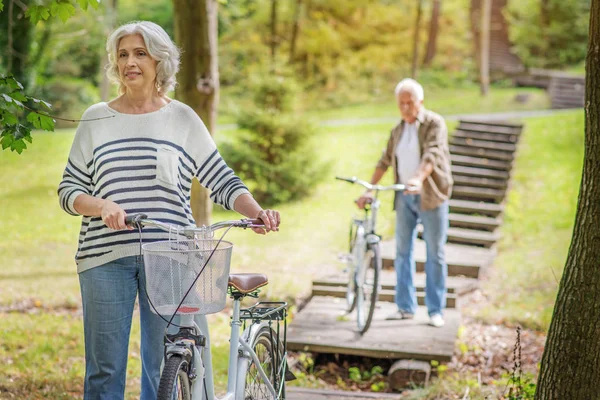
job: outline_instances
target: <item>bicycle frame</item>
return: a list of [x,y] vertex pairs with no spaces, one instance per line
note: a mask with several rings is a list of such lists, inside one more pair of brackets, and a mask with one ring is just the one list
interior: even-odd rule
[[[223,397],[217,398],[214,391],[214,380],[210,348],[208,323],[205,315],[180,314],[177,332],[168,336],[176,336],[181,333],[182,329],[193,330],[194,334],[184,334],[179,336],[180,340],[172,341],[165,340],[165,348],[163,362],[161,368],[161,375],[165,363],[172,355],[181,355],[191,361],[191,373],[187,374],[191,377],[191,400],[244,400],[245,381],[243,387],[237,387],[241,382],[238,376],[238,371],[242,371],[244,366],[253,361],[256,368],[273,399],[279,399],[281,394],[271,383],[269,378],[262,367],[259,358],[251,345],[262,328],[272,326],[263,321],[269,316],[287,307],[287,303],[283,302],[273,303],[279,306],[254,318],[250,310],[250,318],[244,317],[244,319],[252,319],[252,323],[241,333],[242,325],[241,312],[252,309],[241,309],[242,296],[233,295],[233,308],[230,335],[227,392]],[[245,228],[249,227],[262,226],[258,220],[222,221],[207,228],[188,227],[174,230],[169,226],[158,221],[148,220],[144,214],[130,217],[128,224],[134,224],[154,226],[173,233],[188,237],[194,237],[198,233],[203,235],[219,229],[235,226]],[[282,373],[280,379],[284,380],[286,352],[281,357]],[[256,303],[254,307],[262,303]]]

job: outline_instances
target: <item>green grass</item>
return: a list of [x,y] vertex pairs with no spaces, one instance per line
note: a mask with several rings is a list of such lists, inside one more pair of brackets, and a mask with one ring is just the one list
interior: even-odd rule
[[[547,94],[544,90],[533,88],[507,88],[491,87],[488,97],[482,98],[478,88],[473,86],[458,90],[438,88],[429,90],[425,87],[425,107],[443,115],[474,113],[484,113],[508,111],[536,110],[549,108],[549,99]],[[347,119],[397,117],[399,113],[392,92],[384,101],[374,101],[362,104],[354,104],[343,107],[321,110],[313,110],[308,105],[305,115],[313,120],[319,121]],[[235,123],[235,109],[247,103],[237,97],[233,100],[225,96],[220,109],[221,113],[218,119],[220,125]],[[523,105],[515,100],[516,94],[529,94],[528,100]]]
[[491,322],[508,322],[543,331],[548,330],[555,298],[570,243],[578,196],[582,170],[584,143],[584,116],[582,110],[569,113],[551,117],[528,119],[522,136],[502,227],[503,238],[499,244],[499,253],[484,289],[491,297],[493,306],[483,312],[481,316]]
[[[74,131],[61,131],[53,134],[35,134],[33,143],[22,156],[0,151],[0,170],[3,180],[0,190],[0,234],[3,239],[0,243],[0,310],[7,307],[26,308],[31,312],[0,313],[2,340],[0,344],[0,398],[8,391],[18,398],[80,398],[83,364],[81,319],[77,313],[80,301],[78,281],[73,257],[80,220],[64,213],[58,206],[56,187],[60,180]],[[557,286],[552,270],[560,278],[570,238],[582,159],[583,116],[580,111],[553,117],[527,120],[518,158],[503,228],[504,237],[491,279],[484,286],[494,305],[480,316],[490,321],[506,321],[541,328],[546,328]],[[267,272],[271,282],[264,295],[273,298],[295,299],[308,294],[312,277],[341,268],[337,255],[345,250],[348,220],[356,212],[352,200],[362,193],[361,189],[333,179],[333,175],[354,175],[368,179],[389,133],[390,123],[322,128],[320,147],[332,163],[332,178],[318,186],[314,195],[303,201],[280,206],[283,222],[279,233],[261,236],[246,232],[231,232],[227,238],[235,243],[233,270]],[[218,388],[224,388],[226,367],[228,316],[221,314],[210,317]],[[135,322],[130,347],[128,394],[132,399],[139,394],[139,326]],[[383,206],[378,229],[388,238],[394,230],[391,207]],[[235,214],[224,211],[216,206],[213,220],[236,218]],[[321,114],[322,118],[342,118],[343,113],[334,111],[331,115]],[[391,204],[391,194],[383,196],[384,204]],[[370,114],[356,109],[353,117]],[[217,136],[217,141],[228,140],[224,133]]]

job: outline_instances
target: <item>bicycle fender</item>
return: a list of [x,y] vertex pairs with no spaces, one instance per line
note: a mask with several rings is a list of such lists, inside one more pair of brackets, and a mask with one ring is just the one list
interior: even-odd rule
[[376,244],[380,242],[381,241],[381,237],[375,234],[368,234],[366,238],[367,243],[370,245]]

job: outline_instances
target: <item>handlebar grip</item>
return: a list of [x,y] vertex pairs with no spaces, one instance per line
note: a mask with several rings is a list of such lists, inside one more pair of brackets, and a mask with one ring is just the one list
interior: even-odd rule
[[351,183],[355,183],[357,179],[356,177],[347,178],[338,176],[337,175],[335,179],[345,181]]
[[136,226],[138,225],[140,220],[149,218],[146,214],[141,213],[137,213],[135,214],[128,215],[125,217],[125,221],[126,225],[131,226]]

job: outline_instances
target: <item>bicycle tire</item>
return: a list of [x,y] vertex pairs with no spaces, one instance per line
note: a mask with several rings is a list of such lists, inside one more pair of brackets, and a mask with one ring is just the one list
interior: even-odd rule
[[187,371],[189,367],[189,362],[180,355],[172,355],[166,362],[162,372],[158,389],[157,400],[173,400],[173,395],[176,391],[178,400],[191,400],[191,392],[190,383]]
[[356,283],[356,265],[354,265],[355,259],[354,261],[356,241],[358,235],[359,227],[354,221],[350,226],[349,243],[349,254],[350,256],[347,268],[348,268],[348,280],[346,292],[346,312],[350,313],[356,308],[357,302],[357,297],[358,289]]
[[[281,386],[281,396],[276,398],[278,400],[285,399],[285,379],[280,374],[282,363],[286,361],[283,358],[283,344],[279,341],[274,331],[269,326],[263,326],[254,338],[251,346],[257,356],[266,375],[277,392]],[[265,385],[262,377],[259,373],[253,360],[251,359],[246,363],[241,364],[243,366],[238,372],[238,382],[237,389],[243,387],[243,400],[274,400]]]
[[370,258],[365,264],[364,278],[362,280],[362,285],[357,285],[357,326],[360,333],[365,335],[371,324],[379,295],[380,287],[380,279],[382,264],[381,253],[379,243],[370,244],[366,253]]

